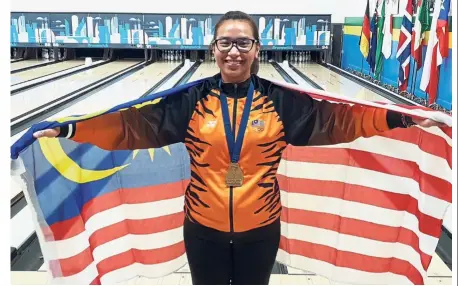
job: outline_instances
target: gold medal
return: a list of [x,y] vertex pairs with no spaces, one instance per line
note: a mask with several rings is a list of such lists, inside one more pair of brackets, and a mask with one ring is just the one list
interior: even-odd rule
[[[226,183],[227,187],[241,187],[244,179],[244,174],[238,163],[240,156],[245,133],[248,123],[254,92],[254,86],[253,82],[250,82],[250,86],[248,90],[247,96],[237,136],[235,134],[235,130],[232,130],[229,114],[229,110],[226,95],[221,91],[220,93],[221,107],[227,144],[231,162],[226,175]],[[220,89],[221,87],[221,80],[220,83]]]
[[244,176],[242,171],[238,163],[231,163],[228,170],[226,177],[226,183],[228,187],[241,187],[243,183],[243,178]]

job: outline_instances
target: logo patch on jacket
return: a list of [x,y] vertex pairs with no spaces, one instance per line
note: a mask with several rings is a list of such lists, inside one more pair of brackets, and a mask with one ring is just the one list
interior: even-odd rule
[[213,128],[217,125],[217,121],[215,120],[210,120],[212,121],[208,121],[206,124],[207,127],[209,128]]
[[257,132],[262,132],[264,129],[265,125],[263,120],[260,120],[256,119],[258,120],[253,120],[251,123],[251,127]]

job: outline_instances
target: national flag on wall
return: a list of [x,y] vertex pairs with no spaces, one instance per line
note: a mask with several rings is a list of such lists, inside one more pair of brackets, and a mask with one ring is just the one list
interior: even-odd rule
[[392,5],[389,5],[385,7],[385,16],[383,30],[383,34],[384,38],[383,41],[382,52],[385,58],[385,59],[389,59],[391,57],[392,51],[392,29],[393,31],[392,24]]
[[373,16],[371,20],[370,29],[371,38],[370,39],[370,45],[368,57],[366,59],[370,67],[371,72],[373,73],[375,72],[376,60],[377,39],[378,14],[378,2],[376,2],[376,8],[375,8]]
[[[443,216],[451,204],[452,193],[451,144],[451,127],[441,128],[435,127],[427,128],[414,127],[407,129],[396,129],[379,136],[358,139],[353,142],[331,146],[309,147],[286,147],[278,171],[282,205],[281,240],[277,260],[289,266],[321,275],[335,282],[363,284],[423,284],[440,236]],[[103,112],[84,116],[74,116],[35,125],[22,136],[11,148],[13,163],[13,174],[19,174],[23,165],[21,177],[23,190],[34,213],[37,233],[45,261],[52,277],[52,283],[65,284],[116,284],[138,276],[159,277],[167,275],[181,268],[187,263],[182,234],[184,195],[190,176],[190,159],[183,144],[176,144],[157,149],[109,152],[88,144],[79,144],[63,138],[33,140],[34,131],[60,126],[134,106],[155,103],[158,97],[165,97],[198,83],[194,82],[184,86],[120,105]],[[286,88],[308,94],[317,100],[326,100],[343,104],[380,107],[422,118],[432,118],[451,125],[451,116],[422,107],[414,107],[376,103],[334,95],[327,92],[302,88],[296,85],[276,82]]]
[[384,45],[384,36],[385,24],[386,4],[386,0],[381,0],[382,4],[382,6],[379,19],[377,25],[378,25],[377,30],[377,45],[376,56],[375,77],[376,79],[380,79],[380,75],[383,67],[383,60],[382,53]]
[[450,0],[443,0],[443,1],[437,24],[437,28],[436,29],[439,45],[440,55],[441,53],[442,58],[447,58],[449,53],[449,24],[448,20],[449,20],[450,5]]
[[412,34],[412,52],[414,60],[416,63],[416,69],[417,71],[422,67],[423,63],[423,54],[422,56],[423,51],[423,47],[422,43],[425,37],[426,32],[430,29],[431,24],[429,14],[429,8],[427,4],[428,0],[418,0],[417,5],[417,13],[415,18],[415,22]]
[[433,17],[429,37],[424,66],[421,79],[420,88],[428,93],[428,103],[432,104],[436,102],[439,77],[439,71],[445,57],[448,56],[448,16],[450,9],[450,0],[436,0],[434,7]]
[[360,50],[364,58],[367,58],[369,53],[370,37],[370,30],[369,9],[369,0],[367,0],[367,3],[365,13],[363,20],[362,30],[361,33],[359,45],[360,46]]
[[405,8],[401,27],[401,31],[398,45],[398,49],[396,57],[400,63],[398,79],[399,89],[404,92],[407,89],[410,69],[411,46],[412,34],[412,21],[413,7],[412,0],[408,0]]

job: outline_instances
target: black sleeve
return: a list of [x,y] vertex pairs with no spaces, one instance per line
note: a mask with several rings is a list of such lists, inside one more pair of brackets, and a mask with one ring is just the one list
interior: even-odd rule
[[359,137],[368,137],[376,135],[381,132],[400,127],[405,128],[406,117],[399,113],[380,108],[371,107],[367,107],[360,105],[351,105],[343,103],[333,103],[323,100],[319,101],[314,99],[308,94],[272,84],[269,89],[268,93],[283,123],[287,142],[289,144],[297,146],[316,145],[329,145],[350,142]]
[[[193,113],[197,100],[204,94],[203,87],[203,83],[198,86],[192,87],[184,92],[170,95],[163,99],[156,101],[143,103],[141,106],[134,106],[118,112],[103,115],[79,122],[75,125],[61,129],[61,135],[70,138],[76,142],[92,144],[106,150],[130,150],[150,148],[157,148],[185,141],[184,140],[189,121]],[[73,134],[69,134],[69,127]]]

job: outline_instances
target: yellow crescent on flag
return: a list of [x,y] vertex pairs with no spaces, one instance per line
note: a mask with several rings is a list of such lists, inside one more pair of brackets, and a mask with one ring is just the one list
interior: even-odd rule
[[109,177],[128,166],[129,164],[124,165],[105,170],[90,170],[82,168],[67,155],[60,144],[59,140],[55,138],[42,138],[38,140],[44,156],[53,167],[63,176],[67,179],[76,183],[82,184],[99,180]]

